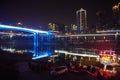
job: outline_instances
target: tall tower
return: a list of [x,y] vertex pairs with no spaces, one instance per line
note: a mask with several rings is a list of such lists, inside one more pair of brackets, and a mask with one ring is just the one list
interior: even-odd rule
[[87,16],[86,9],[85,11],[82,7],[81,9],[76,11],[77,23],[77,29],[79,33],[85,33],[85,32],[87,25]]
[[114,26],[116,29],[120,29],[119,25],[120,27],[120,1],[119,3],[115,5],[112,7],[113,13],[113,20]]

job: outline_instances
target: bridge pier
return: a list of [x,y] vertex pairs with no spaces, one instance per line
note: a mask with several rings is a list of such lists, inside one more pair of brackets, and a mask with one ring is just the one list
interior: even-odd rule
[[38,52],[39,52],[38,48],[39,40],[39,33],[34,33],[34,52],[33,56],[38,56]]

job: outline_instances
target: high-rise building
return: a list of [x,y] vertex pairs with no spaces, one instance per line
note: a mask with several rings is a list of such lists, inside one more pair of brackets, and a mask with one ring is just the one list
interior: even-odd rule
[[119,3],[115,5],[112,7],[113,15],[113,21],[115,29],[120,29],[119,27],[120,25],[120,1]]
[[115,5],[112,7],[113,13],[114,15],[119,14],[120,14],[120,1],[119,3]]
[[77,26],[75,24],[71,24],[71,31],[77,31]]
[[109,25],[108,19],[109,21],[108,14],[107,15],[106,11],[100,10],[96,12],[96,30],[99,31],[105,30],[109,29],[108,23]]
[[86,29],[87,25],[87,16],[86,9],[85,11],[82,7],[81,9],[76,11],[77,23],[77,29],[79,33],[84,33]]
[[49,23],[48,25],[48,29],[51,31],[56,31],[65,32],[65,25],[64,24],[54,23]]
[[55,31],[56,30],[55,25],[54,23],[49,23],[48,25],[48,29],[52,31]]

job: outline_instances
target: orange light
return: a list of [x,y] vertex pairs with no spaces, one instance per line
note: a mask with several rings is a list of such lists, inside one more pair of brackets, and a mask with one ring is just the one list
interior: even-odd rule
[[112,59],[112,56],[101,56],[101,59],[104,60],[108,60]]

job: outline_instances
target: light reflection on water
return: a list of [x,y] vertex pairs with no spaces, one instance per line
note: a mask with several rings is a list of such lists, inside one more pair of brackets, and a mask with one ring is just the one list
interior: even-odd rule
[[34,56],[35,51],[34,50],[34,45],[33,40],[19,40],[21,41],[13,40],[7,40],[9,41],[4,41],[0,42],[0,49],[4,50],[5,51],[9,51],[10,53],[14,53],[23,54],[28,53],[33,54],[33,59],[40,58],[40,57],[44,57],[48,56],[52,54],[54,50],[50,47],[52,46],[44,45],[39,44],[38,49],[40,50],[36,53],[38,54]]

